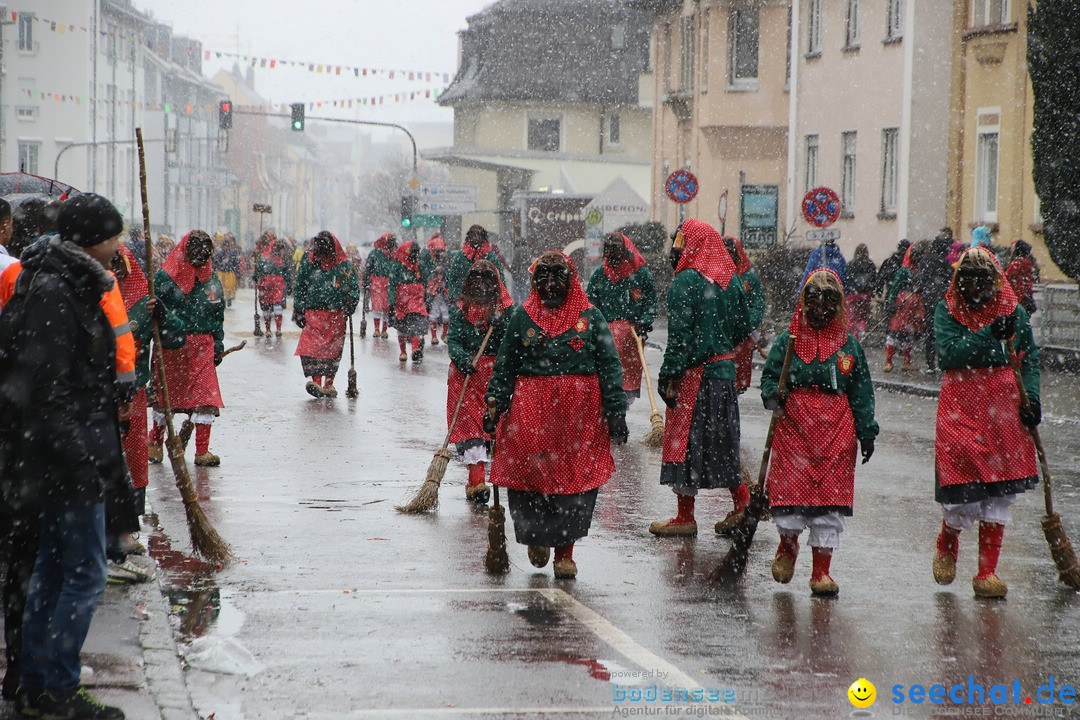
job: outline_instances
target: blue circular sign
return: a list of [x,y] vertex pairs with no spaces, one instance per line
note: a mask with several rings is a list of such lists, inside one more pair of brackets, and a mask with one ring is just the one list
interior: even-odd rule
[[697,178],[690,172],[686,170],[679,170],[670,174],[665,182],[666,194],[673,201],[680,204],[684,204],[690,202],[696,195],[699,188]]
[[840,198],[833,190],[825,187],[818,187],[809,191],[803,199],[802,208],[805,219],[811,224],[819,228],[827,227],[835,222],[840,216],[842,205]]

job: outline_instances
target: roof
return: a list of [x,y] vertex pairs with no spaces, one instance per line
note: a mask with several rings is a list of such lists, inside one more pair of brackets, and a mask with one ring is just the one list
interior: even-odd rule
[[590,102],[610,104],[638,104],[638,79],[648,66],[651,12],[628,7],[624,0],[501,0],[468,18],[468,28],[461,33],[461,63],[454,81],[439,97],[440,104],[449,105],[471,101],[512,100]]

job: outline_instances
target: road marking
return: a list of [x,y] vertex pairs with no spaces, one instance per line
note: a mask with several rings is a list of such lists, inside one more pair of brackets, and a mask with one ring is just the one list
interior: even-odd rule
[[485,708],[477,707],[469,708],[463,707],[445,708],[396,708],[353,710],[351,715],[358,717],[392,717],[396,716],[411,717],[451,716],[512,715],[550,715],[559,716],[595,714],[601,713],[612,717],[614,705],[606,707],[491,707]]

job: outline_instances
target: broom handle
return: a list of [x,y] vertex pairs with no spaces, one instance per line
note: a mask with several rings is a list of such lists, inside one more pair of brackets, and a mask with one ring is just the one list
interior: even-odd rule
[[[779,414],[774,412],[771,417],[764,448],[761,465],[759,470],[758,485],[760,492],[765,493],[765,483],[772,445]],[[794,355],[795,335],[789,335],[788,341],[778,383],[777,394],[782,394],[786,388],[790,367]]]
[[[137,127],[136,132],[139,164],[140,186],[145,239],[144,239],[146,259],[148,297],[150,301],[155,300],[155,287],[153,261],[153,250],[147,188],[144,144],[141,127]],[[165,376],[164,359],[161,341],[161,331],[157,318],[151,313],[154,345],[154,357],[158,371],[158,396],[166,418],[166,428],[169,441],[174,439],[175,434],[172,422],[172,416]]]
[[349,325],[349,333],[350,355],[350,369],[355,370],[354,342],[353,337],[353,322],[351,314],[348,319]]
[[659,414],[658,409],[653,396],[653,392],[651,382],[643,349],[643,343],[632,324],[631,325],[631,332],[633,335],[644,372],[645,379],[651,410],[653,414]]
[[[1048,463],[1037,427],[1028,429],[1032,436],[1035,445],[1043,476],[1044,492],[1044,499],[1047,516],[1053,516],[1053,505],[1051,487],[1051,477]],[[1010,361],[1021,402],[1025,408],[1030,406],[1030,401],[1021,374],[1019,359],[1015,352],[1013,339],[1009,338],[1006,342]]]
[[[446,438],[442,446],[443,449],[447,448],[455,425],[459,415],[468,386],[472,374],[465,376],[463,384],[448,430]],[[482,356],[493,330],[493,326],[490,324],[483,338],[478,351],[473,360],[474,368]]]

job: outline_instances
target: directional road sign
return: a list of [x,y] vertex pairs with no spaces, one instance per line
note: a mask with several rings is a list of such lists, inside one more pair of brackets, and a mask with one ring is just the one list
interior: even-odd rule
[[808,192],[802,201],[802,208],[805,219],[811,224],[819,228],[823,228],[832,224],[839,218],[842,208],[842,204],[837,194],[831,189],[824,187],[816,187]]
[[689,202],[694,199],[699,189],[698,180],[692,173],[687,170],[679,170],[670,174],[665,182],[666,195],[673,201],[680,204],[684,204]]
[[475,212],[476,208],[475,200],[458,199],[446,200],[437,200],[422,196],[417,201],[415,209],[417,213],[429,215],[459,215],[467,213]]
[[419,196],[422,198],[434,200],[475,200],[477,196],[477,190],[475,185],[421,185],[418,192]]
[[819,243],[838,240],[841,232],[837,229],[828,228],[830,229],[819,229],[806,231],[806,240],[810,242],[815,242]]

